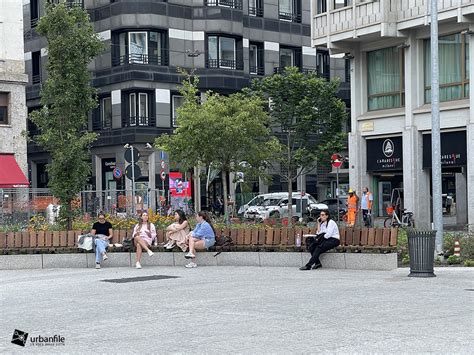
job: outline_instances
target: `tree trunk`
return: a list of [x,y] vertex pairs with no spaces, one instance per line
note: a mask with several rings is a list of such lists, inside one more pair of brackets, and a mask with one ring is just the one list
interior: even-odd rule
[[71,206],[72,200],[68,200],[66,204],[66,208],[67,226],[67,230],[69,231],[73,230],[73,226],[72,213],[71,214],[72,209]]
[[224,211],[224,215],[226,218],[226,222],[229,221],[229,215],[228,200],[228,196],[227,175],[228,175],[227,171],[222,171],[221,177],[222,175],[223,194]]
[[287,155],[288,167],[287,171],[288,189],[288,228],[292,228],[292,216],[293,218],[292,211],[292,182],[291,161],[291,153],[290,138],[290,134],[288,134],[287,151],[288,157]]

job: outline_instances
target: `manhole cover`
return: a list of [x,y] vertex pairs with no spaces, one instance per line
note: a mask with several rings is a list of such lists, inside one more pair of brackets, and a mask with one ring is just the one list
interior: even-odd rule
[[129,278],[111,279],[102,280],[100,281],[106,282],[117,283],[121,283],[138,282],[156,280],[168,279],[179,278],[176,276],[156,275],[150,275],[152,276],[133,277]]

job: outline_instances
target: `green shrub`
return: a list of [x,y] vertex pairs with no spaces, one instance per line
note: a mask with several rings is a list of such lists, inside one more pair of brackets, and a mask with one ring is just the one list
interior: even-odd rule
[[453,255],[449,256],[447,261],[449,265],[460,264],[461,264],[462,261],[461,257],[455,256],[456,255]]
[[410,256],[406,255],[402,258],[402,264],[404,265],[408,265],[410,261],[409,257]]
[[474,267],[474,260],[465,260],[464,262],[464,266],[467,267]]

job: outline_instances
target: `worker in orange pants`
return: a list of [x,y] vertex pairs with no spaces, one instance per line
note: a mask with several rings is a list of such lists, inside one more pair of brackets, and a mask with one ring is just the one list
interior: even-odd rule
[[353,189],[349,189],[348,194],[349,192],[349,196],[347,201],[348,213],[348,218],[347,222],[349,226],[354,226],[356,221],[356,215],[358,207],[359,198]]

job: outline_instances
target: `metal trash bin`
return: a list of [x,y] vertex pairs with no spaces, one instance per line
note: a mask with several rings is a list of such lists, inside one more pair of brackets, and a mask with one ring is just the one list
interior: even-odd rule
[[410,263],[410,272],[409,277],[437,277],[434,273],[434,257],[435,249],[436,231],[431,230],[425,231],[410,229],[407,230],[408,244]]

